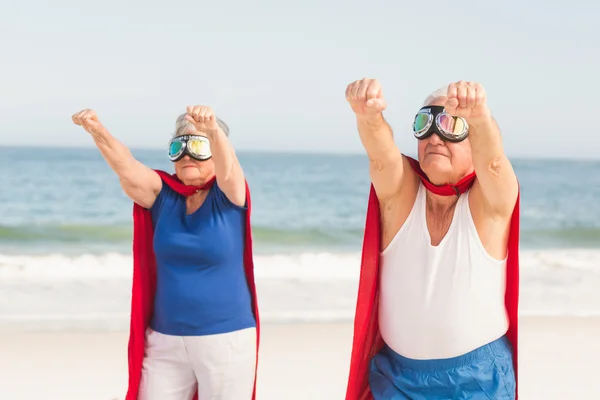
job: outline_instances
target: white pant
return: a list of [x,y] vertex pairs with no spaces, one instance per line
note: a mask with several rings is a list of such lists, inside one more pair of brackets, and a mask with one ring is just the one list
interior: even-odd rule
[[166,335],[147,329],[145,356],[143,362],[139,396],[139,400],[190,400],[197,389],[199,400],[251,400],[254,386],[256,359],[256,328],[250,328],[228,333],[202,336],[178,336]]

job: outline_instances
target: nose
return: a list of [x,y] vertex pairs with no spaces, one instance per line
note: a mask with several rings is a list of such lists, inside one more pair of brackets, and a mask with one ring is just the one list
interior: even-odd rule
[[443,139],[436,133],[434,133],[430,136],[429,140],[430,144],[435,145],[444,145],[445,143]]

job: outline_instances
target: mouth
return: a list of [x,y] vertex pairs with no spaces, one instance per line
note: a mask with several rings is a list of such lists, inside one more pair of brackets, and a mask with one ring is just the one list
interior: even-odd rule
[[183,169],[190,168],[195,168],[195,166],[193,165],[186,165],[182,167]]

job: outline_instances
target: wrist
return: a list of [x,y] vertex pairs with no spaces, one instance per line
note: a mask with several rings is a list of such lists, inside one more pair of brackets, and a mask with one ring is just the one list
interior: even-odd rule
[[102,127],[101,128],[90,131],[90,135],[91,134],[93,138],[99,138],[103,139],[109,136],[110,136],[110,134],[106,128]]
[[368,124],[369,125],[377,125],[382,124],[386,121],[385,120],[382,113],[378,112],[379,113],[367,114],[356,114],[356,116],[358,123]]
[[476,117],[467,118],[466,120],[470,128],[478,129],[485,128],[489,127],[494,125],[494,121],[490,111],[488,109]]
[[210,142],[217,141],[224,136],[226,136],[225,134],[220,127],[219,128],[212,130],[208,130],[205,133],[208,138]]

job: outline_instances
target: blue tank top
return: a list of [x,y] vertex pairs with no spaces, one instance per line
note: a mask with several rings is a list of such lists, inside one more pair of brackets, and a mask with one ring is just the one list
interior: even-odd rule
[[256,326],[251,303],[251,296],[245,274],[243,261],[246,217],[247,208],[234,205],[219,188],[215,181],[201,207],[194,214],[187,215],[185,197],[180,195],[164,184],[151,210],[154,229],[153,243],[157,266],[157,280],[153,317],[150,323],[151,328],[159,333],[181,336],[197,336],[224,333]]

